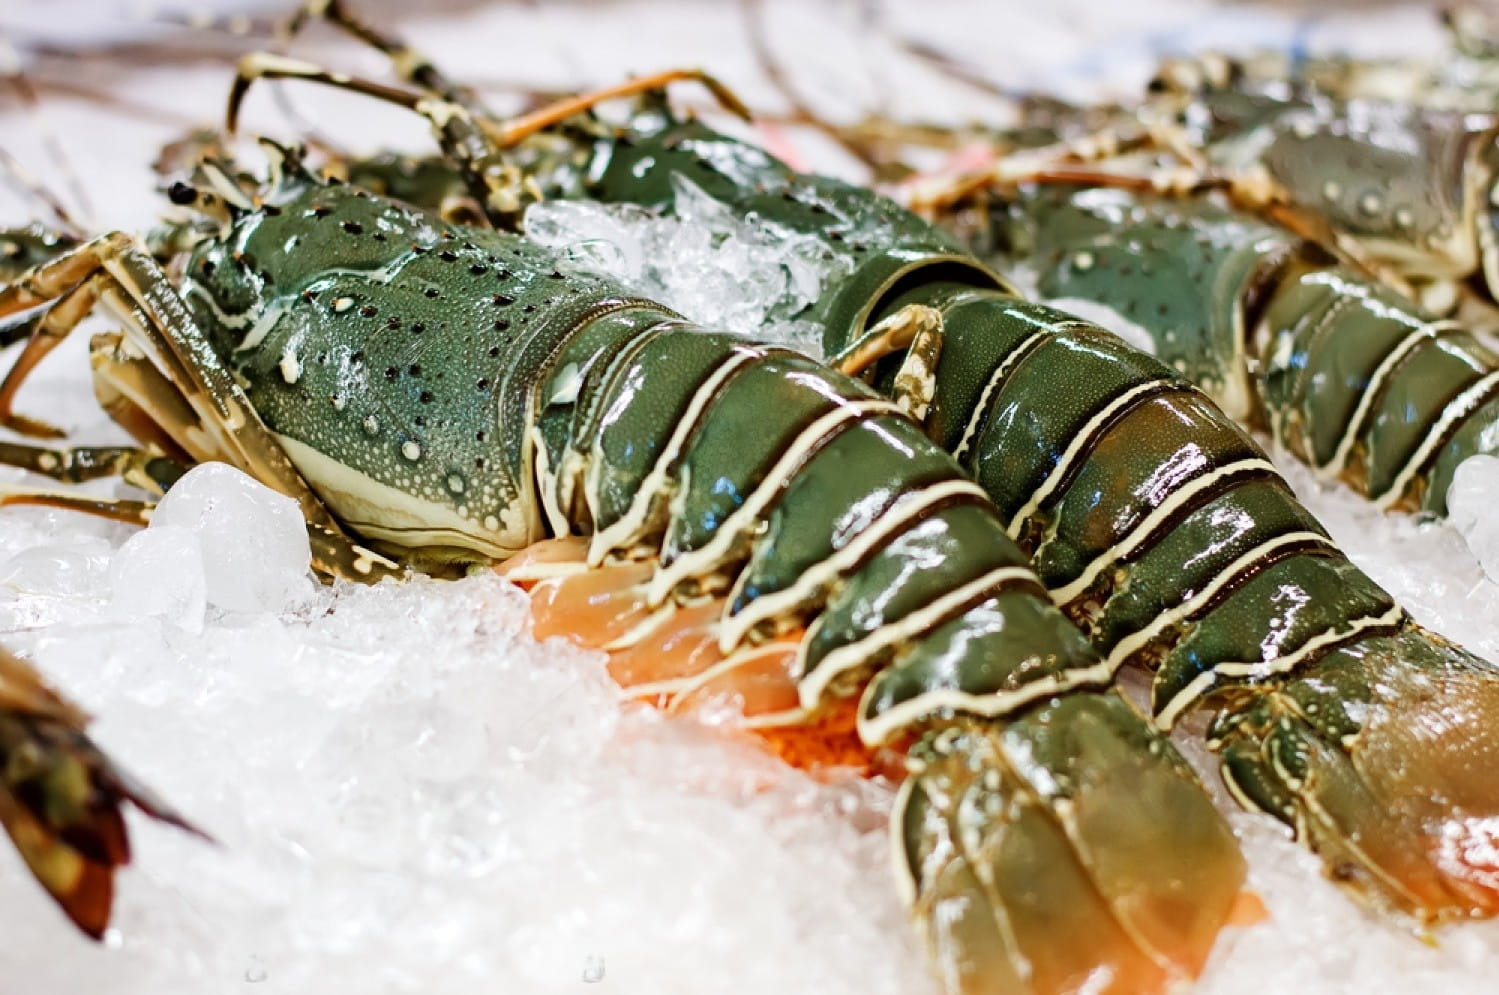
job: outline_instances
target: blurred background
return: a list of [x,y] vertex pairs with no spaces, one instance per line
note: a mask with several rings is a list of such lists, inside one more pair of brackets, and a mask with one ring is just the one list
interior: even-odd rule
[[[505,110],[546,95],[616,82],[627,75],[686,65],[705,67],[742,94],[763,117],[762,139],[820,169],[857,175],[859,167],[832,143],[796,124],[808,114],[843,123],[878,116],[906,122],[1005,122],[1011,97],[1045,91],[1083,100],[1135,94],[1162,55],[1211,49],[1418,55],[1440,50],[1442,35],[1432,6],[1419,4],[1228,4],[1191,0],[965,2],[961,0],[588,0],[433,0],[420,8],[392,0],[361,0],[354,7],[376,24],[393,28],[440,58],[450,75],[472,84]],[[232,64],[244,52],[273,46],[293,3],[247,0],[172,4],[115,0],[9,0],[0,8],[0,146],[15,162],[67,191],[86,226],[134,226],[150,222],[151,163],[162,144],[220,120]],[[288,138],[310,132],[344,149],[426,148],[425,128],[409,114],[303,84],[272,84],[251,93],[244,129]],[[290,47],[293,54],[351,73],[389,79],[382,57],[316,25]],[[0,209],[12,221],[29,209],[12,197]],[[681,99],[709,107],[701,94],[684,88]]]

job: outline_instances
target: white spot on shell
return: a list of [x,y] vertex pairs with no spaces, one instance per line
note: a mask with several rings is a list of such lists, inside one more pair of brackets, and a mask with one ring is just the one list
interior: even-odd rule
[[1366,193],[1359,200],[1359,209],[1363,214],[1371,216],[1376,215],[1382,207],[1383,202],[1381,197],[1374,193]]
[[485,517],[483,525],[487,530],[492,532],[498,530],[500,523],[497,517],[493,515],[489,515]]
[[373,415],[368,415],[363,419],[362,426],[367,433],[373,435],[379,432],[380,426],[378,419]]
[[1080,270],[1085,271],[1092,268],[1095,261],[1093,253],[1085,251],[1079,251],[1073,255],[1072,262],[1074,267]]
[[1332,180],[1328,180],[1323,187],[1323,194],[1326,199],[1330,201],[1337,201],[1341,196],[1342,190],[1340,184]]
[[345,409],[347,402],[346,397],[342,394],[334,394],[331,398],[332,406],[337,410],[341,411]]
[[281,374],[286,383],[294,384],[298,381],[301,371],[300,363],[294,352],[288,351],[282,355],[278,365]]
[[409,460],[415,461],[420,459],[422,455],[422,451],[421,447],[417,442],[408,440],[402,444],[401,449],[402,455]]
[[457,474],[450,474],[446,482],[449,489],[455,493],[462,493],[465,488],[465,483],[462,477]]
[[1408,208],[1399,208],[1394,213],[1394,219],[1397,226],[1404,229],[1409,229],[1415,224],[1415,218],[1413,212]]
[[355,302],[353,298],[349,297],[342,297],[335,300],[332,306],[335,313],[342,313],[352,308]]

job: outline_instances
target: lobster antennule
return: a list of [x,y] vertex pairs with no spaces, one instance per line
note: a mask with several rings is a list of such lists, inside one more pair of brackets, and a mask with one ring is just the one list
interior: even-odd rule
[[1244,864],[1231,833],[1214,812],[1183,759],[1117,694],[1093,691],[1056,700],[1009,723],[967,723],[928,736],[912,750],[913,774],[904,784],[892,819],[898,869],[907,875],[911,898],[948,990],[966,995],[993,992],[1154,992],[1198,974],[1243,885]]
[[1225,782],[1245,803],[1277,817],[1321,855],[1330,876],[1364,902],[1422,924],[1499,915],[1499,783],[1491,776],[1499,756],[1499,688],[1490,665],[1413,627],[1327,656],[1299,679],[1240,708],[1228,707],[1211,730],[1220,745]]

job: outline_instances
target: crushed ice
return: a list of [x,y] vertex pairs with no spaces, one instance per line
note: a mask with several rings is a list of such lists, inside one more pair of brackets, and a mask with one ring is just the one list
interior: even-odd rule
[[[138,582],[113,573],[134,531],[74,513],[6,508],[0,532],[0,638],[35,659],[54,681],[98,715],[97,739],[222,841],[212,848],[134,818],[135,865],[121,877],[116,928],[105,948],[80,940],[0,844],[0,960],[7,990],[148,994],[213,992],[749,992],[923,992],[931,989],[887,869],[877,786],[818,787],[739,742],[641,710],[621,711],[598,658],[525,637],[525,607],[513,590],[492,580],[318,589],[289,613],[205,611],[201,634],[179,624],[197,602],[190,583],[149,611],[128,611],[120,593]],[[1446,926],[1429,946],[1359,910],[1318,874],[1317,862],[1264,819],[1238,815],[1252,877],[1273,918],[1220,942],[1199,993],[1389,993],[1485,990],[1499,972],[1499,936],[1492,924]],[[424,23],[425,48],[488,72],[496,30],[534,40],[507,53],[511,71],[567,87],[579,79],[556,56],[586,46],[592,78],[610,81],[630,68],[692,60],[736,64],[738,8],[658,3],[598,7],[581,20],[545,12],[518,26],[512,4]],[[1455,527],[1378,514],[1349,493],[1291,469],[1298,491],[1355,559],[1427,624],[1499,660],[1499,593]],[[975,32],[969,18],[938,18],[911,4],[905,19],[1034,83],[1040,68],[1084,88],[1130,59],[1149,69],[1142,39],[1169,38],[1189,49],[1213,26],[1234,39],[1272,14],[1156,1],[1073,17],[1038,7],[1021,32]],[[156,210],[147,162],[173,126],[54,100],[45,118],[91,166],[85,178],[110,227],[129,227]],[[73,337],[28,385],[28,412],[74,428],[93,407],[82,335]],[[205,120],[223,93],[222,67],[112,74],[110,83],[147,106],[179,106],[195,95]],[[1429,8],[1395,7],[1377,17],[1330,15],[1295,27],[1341,45],[1351,33],[1404,52],[1412,29],[1434,31]],[[895,91],[907,115],[937,107],[957,118],[980,112],[919,72],[904,72]],[[852,75],[834,58],[800,62],[832,73],[840,93],[890,78],[884,62]],[[798,30],[781,39],[823,58],[827,33],[805,31],[806,5],[781,4]],[[630,37],[677,46],[668,50],[594,43],[617,41],[623,17]],[[35,132],[12,114],[10,136],[19,147]]]
[[847,263],[829,255],[821,241],[760,217],[739,217],[683,175],[673,173],[674,204],[670,215],[629,204],[610,205],[577,201],[547,201],[530,206],[524,218],[527,236],[564,254],[575,266],[612,275],[642,295],[660,301],[698,324],[780,344],[818,358],[821,353],[820,327],[797,316],[820,297],[825,286],[846,272]]
[[820,785],[731,734],[622,703],[599,655],[528,637],[525,595],[495,576],[323,588],[307,581],[307,538],[294,505],[234,470],[209,464],[184,477],[145,531],[102,523],[102,535],[58,542],[44,535],[56,511],[11,509],[0,542],[0,621],[5,640],[96,715],[100,744],[220,841],[214,847],[132,817],[136,862],[122,877],[110,944],[97,948],[78,937],[26,875],[10,846],[0,844],[0,961],[32,991],[207,992],[254,984],[269,992],[371,993],[572,992],[592,980],[627,992],[762,992],[779,988],[789,956],[812,991],[900,995],[929,989],[897,896],[884,828],[889,789],[857,781]]
[[1499,458],[1486,455],[1475,455],[1461,463],[1455,471],[1447,496],[1451,524],[1460,534],[1490,580],[1499,581],[1499,515],[1495,514],[1494,495],[1499,494]]

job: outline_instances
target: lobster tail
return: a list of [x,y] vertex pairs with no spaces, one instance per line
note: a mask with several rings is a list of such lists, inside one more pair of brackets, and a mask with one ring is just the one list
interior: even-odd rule
[[[610,653],[609,670],[628,691],[676,710],[732,714],[795,763],[883,769],[890,752],[915,741],[914,773],[894,819],[914,913],[928,933],[938,968],[954,991],[1069,991],[1106,980],[1109,991],[1152,991],[1199,971],[1245,874],[1232,834],[1198,782],[1160,733],[1108,689],[1113,671],[1051,601],[980,488],[920,429],[866,387],[804,358],[755,347],[658,316],[608,331],[596,315],[553,355],[582,372],[575,390],[545,393],[537,412],[536,480],[559,528],[592,533],[590,539],[557,538],[518,556],[501,571],[530,585],[536,635],[566,634]],[[626,390],[655,399],[649,407],[618,404]]]
[[1243,803],[1279,818],[1322,857],[1330,877],[1366,903],[1425,923],[1499,914],[1499,783],[1492,775],[1499,763],[1499,683],[1491,666],[1413,626],[1395,635],[1373,637],[1326,656],[1298,678],[1268,693],[1245,696],[1220,712],[1211,731],[1226,782]]
[[947,989],[956,992],[1158,992],[1174,979],[1196,976],[1233,904],[1245,869],[1233,837],[1176,751],[1116,694],[1096,691],[1052,701],[1007,723],[969,723],[927,735],[911,752],[912,775],[904,784],[892,819],[897,865]]

